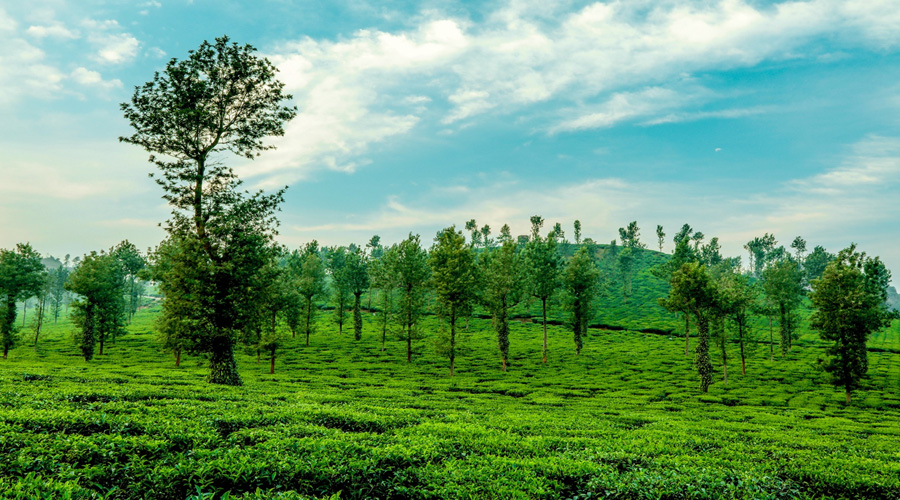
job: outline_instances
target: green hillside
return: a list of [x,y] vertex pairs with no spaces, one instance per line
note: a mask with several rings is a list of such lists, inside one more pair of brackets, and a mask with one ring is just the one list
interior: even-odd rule
[[129,333],[92,362],[84,363],[73,344],[71,326],[63,322],[47,333],[37,353],[25,346],[14,350],[0,368],[0,498],[10,498],[442,498],[899,498],[900,486],[900,324],[870,340],[869,375],[850,406],[818,367],[824,345],[807,332],[786,359],[770,362],[764,345],[752,351],[746,376],[733,367],[728,384],[714,383],[709,394],[700,395],[690,357],[684,357],[680,339],[662,335],[592,330],[581,355],[575,356],[570,333],[560,326],[550,327],[550,363],[540,363],[540,327],[516,321],[511,335],[510,372],[502,373],[489,320],[474,319],[462,336],[463,352],[457,359],[457,376],[450,379],[446,359],[435,353],[434,341],[441,326],[427,319],[413,364],[406,364],[403,343],[392,339],[383,354],[372,324],[367,324],[362,342],[338,335],[324,313],[309,349],[298,338],[277,358],[277,372],[270,376],[266,358],[257,363],[254,351],[238,355],[244,387],[207,386],[204,361],[188,357],[175,369],[171,354],[159,352],[151,327],[156,311],[141,311]]

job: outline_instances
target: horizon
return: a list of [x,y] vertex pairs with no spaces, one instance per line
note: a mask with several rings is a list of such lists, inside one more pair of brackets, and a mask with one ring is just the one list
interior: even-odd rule
[[655,225],[664,225],[668,254],[674,235],[684,222],[721,242],[723,255],[747,258],[743,243],[769,232],[786,248],[797,235],[834,253],[856,242],[860,250],[881,257],[889,269],[900,269],[896,239],[900,154],[900,11],[894,1],[723,2],[609,3],[571,1],[548,7],[536,2],[429,2],[419,9],[397,2],[311,4],[306,10],[272,0],[261,7],[199,0],[135,4],[41,2],[0,7],[0,41],[12,49],[0,59],[0,107],[5,115],[0,142],[6,158],[0,166],[0,248],[27,241],[43,255],[76,255],[108,248],[127,238],[143,250],[155,246],[165,235],[159,226],[170,213],[152,179],[146,152],[117,140],[131,132],[118,107],[171,58],[183,59],[202,42],[226,34],[239,44],[249,43],[276,64],[299,112],[282,137],[268,140],[278,147],[252,162],[224,157],[251,189],[289,186],[281,213],[280,242],[294,248],[314,238],[324,245],[364,244],[375,233],[388,245],[412,233],[422,234],[424,247],[438,230],[473,218],[497,232],[505,222],[515,235],[528,233],[529,215],[543,215],[546,231],[559,221],[570,240],[573,220],[581,220],[583,235],[603,244],[618,237],[617,229],[636,219],[648,248],[655,248]]

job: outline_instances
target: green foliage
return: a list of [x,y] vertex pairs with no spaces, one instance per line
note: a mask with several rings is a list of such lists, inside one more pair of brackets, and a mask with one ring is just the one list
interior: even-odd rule
[[3,359],[7,358],[9,350],[14,347],[17,341],[16,314],[16,302],[36,295],[40,290],[44,282],[42,275],[44,268],[40,256],[29,244],[17,244],[15,250],[0,249],[0,297],[3,301],[3,311],[0,320],[0,343],[3,349]]
[[527,286],[530,294],[541,301],[542,319],[544,330],[542,361],[547,362],[548,343],[546,329],[548,301],[558,289],[560,282],[560,273],[563,263],[557,247],[557,241],[553,231],[545,238],[541,238],[539,232],[544,220],[539,216],[533,216],[531,220],[532,224],[532,238],[526,245],[523,252],[523,257]]
[[786,258],[774,262],[766,267],[762,274],[763,286],[767,299],[777,311],[780,318],[781,346],[782,358],[790,351],[795,334],[796,326],[796,310],[799,306],[805,291],[803,287],[803,275],[797,262],[790,258]]
[[284,135],[283,124],[295,116],[297,109],[280,105],[291,96],[282,93],[283,84],[275,78],[275,66],[264,58],[256,57],[252,45],[240,46],[221,36],[213,45],[205,41],[184,60],[171,59],[162,73],[156,72],[152,80],[136,88],[131,101],[120,106],[135,133],[119,140],[140,146],[151,154],[149,159],[162,173],[155,181],[163,188],[165,198],[173,208],[172,217],[166,224],[169,246],[156,261],[171,258],[171,263],[160,265],[155,273],[165,297],[165,328],[189,340],[189,349],[210,354],[210,383],[240,385],[233,352],[237,334],[249,328],[263,293],[262,272],[271,257],[271,243],[277,222],[273,216],[283,198],[283,190],[270,195],[240,193],[240,182],[230,167],[218,160],[218,155],[226,151],[251,159],[273,146],[264,144],[265,137]]
[[306,340],[306,345],[309,346],[309,340],[314,328],[315,320],[315,315],[317,311],[316,300],[324,296],[326,292],[325,280],[326,276],[325,264],[320,256],[317,241],[313,240],[304,247],[303,251],[294,257],[291,262],[298,280],[297,286],[300,297],[301,319]]
[[465,237],[453,227],[442,229],[437,235],[429,256],[428,263],[431,270],[431,285],[440,304],[446,309],[450,326],[450,334],[447,352],[450,362],[450,376],[454,375],[456,353],[457,349],[456,322],[459,315],[476,299],[478,279],[474,250],[465,244]]
[[506,372],[508,361],[510,344],[509,339],[510,326],[509,321],[511,310],[522,300],[525,288],[525,278],[521,254],[517,251],[517,247],[510,239],[506,239],[499,248],[491,250],[480,255],[478,261],[482,283],[481,287],[482,291],[481,300],[491,314],[493,326],[497,336],[497,345],[500,351],[502,370]]
[[577,354],[581,353],[584,338],[587,333],[588,324],[592,319],[594,308],[594,301],[600,286],[600,272],[586,248],[581,247],[567,263],[562,272],[562,281],[566,294],[565,308],[570,313],[570,322],[573,332],[573,337]]
[[398,296],[396,304],[395,315],[397,322],[402,329],[407,348],[407,362],[411,364],[413,351],[413,340],[420,337],[416,327],[424,311],[427,284],[430,278],[431,272],[428,263],[428,256],[425,250],[421,247],[419,235],[410,234],[408,238],[397,245],[396,250],[396,257],[390,261],[392,267],[391,271],[392,277],[391,281],[396,287]]
[[354,297],[353,313],[354,317],[354,338],[360,341],[362,332],[361,296],[370,286],[369,264],[366,256],[360,248],[355,248],[347,254],[344,265],[343,276],[349,291]]
[[813,281],[813,291],[810,298],[816,310],[810,318],[811,327],[819,331],[821,338],[833,344],[826,349],[830,357],[825,364],[825,370],[831,374],[833,384],[845,389],[847,403],[850,402],[852,391],[859,386],[861,380],[868,370],[868,360],[866,346],[867,339],[872,332],[889,325],[887,308],[885,303],[890,274],[878,258],[867,258],[865,254],[857,251],[854,244],[839,253],[834,261],[827,266],[821,278]]
[[66,288],[82,297],[72,304],[75,308],[74,321],[81,329],[80,346],[85,361],[90,361],[94,354],[95,344],[99,342],[101,356],[107,338],[115,336],[117,332],[123,331],[127,312],[127,305],[124,298],[126,270],[114,252],[106,253],[92,253],[84,256],[69,277]]

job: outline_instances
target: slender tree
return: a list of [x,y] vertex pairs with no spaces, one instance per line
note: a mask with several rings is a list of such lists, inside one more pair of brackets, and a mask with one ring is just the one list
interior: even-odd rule
[[109,336],[113,336],[117,330],[122,330],[126,321],[127,307],[125,300],[125,269],[113,253],[93,252],[84,257],[71,275],[66,287],[82,297],[75,303],[76,313],[74,317],[75,323],[81,328],[82,334],[80,341],[82,353],[86,362],[93,358],[95,346],[99,342],[99,354],[103,356],[105,339]]
[[582,225],[580,220],[574,220],[574,227],[573,236],[575,240],[576,245],[581,245],[582,241]]
[[838,253],[835,260],[828,264],[821,278],[812,281],[813,290],[810,296],[812,304],[816,309],[811,318],[811,327],[819,332],[822,339],[833,343],[827,350],[829,357],[824,367],[830,374],[834,385],[844,388],[847,404],[851,403],[851,394],[860,384],[868,369],[866,343],[868,336],[873,332],[888,325],[890,320],[885,302],[890,275],[879,258],[869,258],[863,253],[857,251],[855,244]]
[[530,294],[541,301],[543,335],[542,362],[546,363],[548,359],[547,315],[548,301],[555,292],[559,286],[562,263],[561,258],[558,252],[556,238],[552,232],[545,238],[541,238],[539,232],[544,220],[539,216],[533,216],[531,220],[532,224],[532,237],[525,247],[524,252],[524,262],[527,275],[527,283]]
[[370,286],[369,263],[364,253],[358,247],[347,254],[344,269],[344,276],[348,289],[354,298],[353,308],[354,328],[354,336],[355,340],[361,340],[362,331],[361,296]]
[[15,250],[0,249],[0,298],[2,298],[4,307],[3,316],[0,320],[0,341],[3,351],[3,359],[7,359],[8,353],[16,344],[18,339],[16,324],[16,303],[38,294],[44,282],[42,275],[45,269],[40,256],[28,243],[16,245]]
[[432,271],[431,282],[438,300],[447,312],[450,328],[448,356],[450,361],[450,376],[454,376],[457,350],[456,321],[461,311],[476,299],[478,281],[474,250],[465,243],[465,236],[453,226],[442,230],[437,235],[429,256],[429,264]]
[[413,340],[418,339],[417,325],[423,311],[426,288],[431,272],[428,265],[428,255],[421,247],[419,235],[410,234],[408,238],[398,244],[396,258],[392,263],[393,267],[392,274],[398,290],[397,315],[407,346],[407,362],[411,363],[413,350],[412,346]]
[[335,246],[327,250],[327,269],[330,276],[331,295],[334,306],[334,321],[338,326],[339,334],[343,334],[343,325],[346,319],[351,292],[347,274],[347,269],[348,251],[346,247],[339,247]]
[[633,248],[637,248],[641,249],[646,248],[646,245],[640,242],[640,229],[638,226],[636,221],[632,221],[626,228],[619,228],[619,233],[623,248],[624,247]]
[[298,284],[298,288],[301,299],[301,319],[306,340],[304,345],[309,346],[310,336],[313,332],[316,309],[316,301],[325,295],[326,291],[325,282],[325,265],[319,254],[318,242],[314,240],[304,246],[300,256],[300,266]]
[[498,347],[500,352],[502,371],[507,371],[509,350],[509,317],[511,309],[517,305],[522,299],[525,280],[522,258],[517,249],[516,245],[510,240],[505,240],[501,246],[482,255],[478,260],[478,264],[481,270],[480,275],[482,279],[482,302],[492,315],[492,323],[497,335]]
[[690,312],[695,318],[698,328],[698,342],[696,347],[694,364],[700,377],[700,388],[701,392],[707,392],[712,382],[712,367],[709,355],[709,324],[716,311],[720,306],[718,293],[706,267],[697,262],[687,262],[672,274],[670,294],[665,301],[675,307],[682,308]]
[[592,318],[594,309],[593,304],[599,289],[600,272],[586,248],[582,246],[567,263],[562,272],[562,280],[566,293],[566,308],[569,314],[576,351],[576,355],[580,354],[583,344],[583,338],[586,334],[589,322]]
[[115,247],[113,251],[115,257],[118,259],[125,270],[128,283],[128,299],[127,318],[130,323],[139,305],[139,298],[140,284],[138,281],[138,275],[146,266],[146,260],[142,254],[135,245],[126,240],[124,240]]
[[[737,331],[737,338],[740,351],[742,374],[746,375],[746,344],[750,333],[752,314],[755,309],[759,293],[755,285],[751,284],[749,277],[730,270],[720,278],[718,286],[720,291],[723,311],[734,325]],[[727,381],[727,366],[725,376]]]
[[381,352],[385,351],[390,318],[394,313],[394,301],[395,289],[397,285],[393,271],[396,267],[396,262],[398,250],[396,246],[392,246],[378,258],[371,261],[369,268],[369,272],[371,277],[371,286],[379,291],[378,295],[379,299],[380,312],[379,319],[379,327],[381,331]]
[[[274,235],[276,222],[274,214],[282,200],[283,190],[271,195],[242,193],[237,189],[240,182],[230,168],[219,160],[226,150],[250,160],[273,146],[264,144],[265,137],[284,135],[283,124],[296,115],[296,109],[280,104],[291,96],[283,93],[283,84],[275,78],[276,67],[266,59],[257,57],[253,46],[230,43],[228,37],[220,37],[212,44],[205,41],[184,60],[171,59],[161,73],[157,72],[151,81],[135,89],[131,102],[121,104],[121,109],[136,133],[119,140],[140,146],[151,153],[150,160],[161,172],[156,182],[164,189],[164,197],[173,207],[172,217],[166,224],[166,230],[182,251],[173,270],[185,265],[205,272],[204,280],[194,281],[164,277],[167,302],[173,298],[195,305],[197,321],[182,322],[194,351],[210,354],[210,383],[241,385],[234,356],[234,348],[238,333],[243,329],[246,309],[256,307],[258,276],[267,259],[266,250]],[[163,314],[174,314],[171,308],[164,304]]]
[[787,258],[768,265],[763,272],[763,288],[769,301],[776,307],[778,312],[781,338],[781,357],[783,358],[791,348],[796,325],[795,310],[800,304],[804,292],[803,285],[803,277],[796,261],[791,258]]
[[656,230],[656,234],[658,239],[658,243],[659,251],[662,252],[666,234],[665,233],[662,225],[657,225]]
[[[664,264],[656,267],[653,272],[657,277],[670,282],[674,273],[682,268],[683,264],[690,262],[696,262],[698,259],[696,252],[689,246],[690,236],[684,236],[676,239],[676,245],[671,259]],[[689,356],[690,350],[690,320],[691,314],[687,304],[681,301],[679,297],[674,297],[670,295],[668,298],[659,298],[659,304],[670,312],[681,313],[683,314],[685,325],[685,356]],[[686,223],[682,230],[685,235],[691,234],[684,228],[691,229]]]

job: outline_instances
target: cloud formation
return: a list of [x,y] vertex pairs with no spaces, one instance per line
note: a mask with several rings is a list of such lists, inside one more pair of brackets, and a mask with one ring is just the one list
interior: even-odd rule
[[[752,67],[764,61],[822,57],[820,42],[825,37],[878,50],[900,44],[898,9],[893,1],[814,0],[761,6],[744,0],[723,0],[715,2],[595,2],[571,12],[545,2],[511,1],[485,16],[483,23],[427,11],[418,27],[396,33],[366,29],[336,41],[305,39],[280,45],[271,55],[301,112],[284,139],[276,142],[282,151],[257,162],[253,172],[276,174],[279,182],[300,179],[319,168],[353,171],[372,145],[406,133],[421,124],[463,127],[481,115],[518,113],[547,102],[565,111],[549,118],[540,112],[532,128],[551,133],[603,128],[640,119],[643,126],[717,118],[736,118],[773,111],[771,107],[704,109],[721,97],[697,84],[682,89],[695,73]],[[427,96],[417,108],[408,106],[413,94]]]

